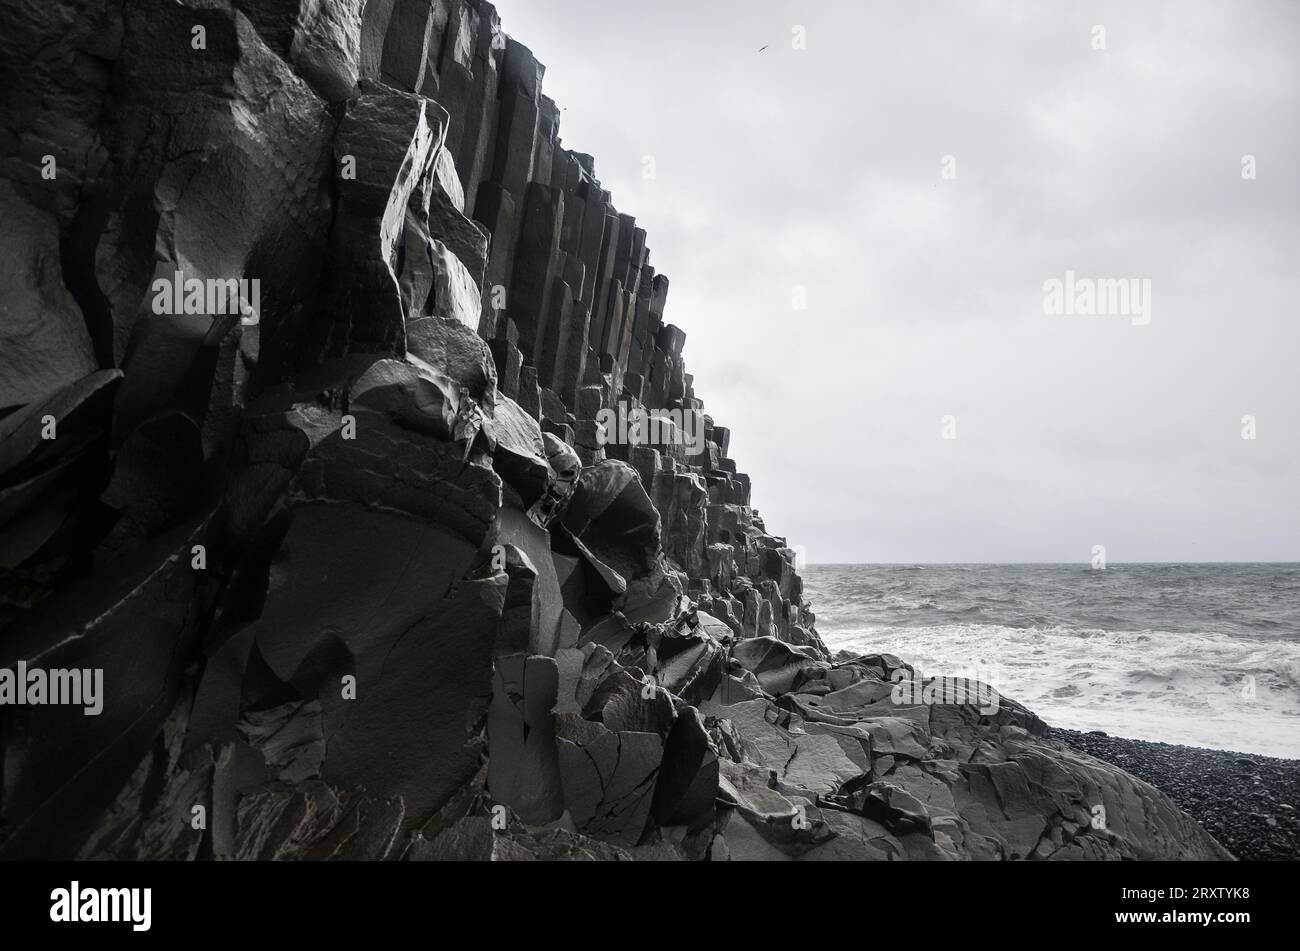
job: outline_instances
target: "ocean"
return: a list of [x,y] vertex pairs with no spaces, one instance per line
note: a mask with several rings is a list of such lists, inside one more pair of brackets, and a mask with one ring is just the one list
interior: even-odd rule
[[807,565],[801,571],[819,632],[831,650],[894,653],[928,675],[979,676],[1056,727],[1102,731],[1118,736],[1300,759],[1300,564],[1112,564],[1102,571],[1083,565]]

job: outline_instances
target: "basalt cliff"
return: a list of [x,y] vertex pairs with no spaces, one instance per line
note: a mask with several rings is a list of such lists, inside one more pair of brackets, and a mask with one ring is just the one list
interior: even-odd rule
[[[0,857],[175,859],[902,859],[1227,858],[1227,853],[1152,786],[1051,740],[1035,715],[996,693],[963,703],[957,684],[929,678],[892,655],[831,656],[818,636],[791,550],[750,507],[750,482],[729,455],[729,431],[707,416],[683,357],[685,333],[664,319],[669,283],[653,266],[645,232],[616,209],[591,157],[560,146],[557,107],[542,91],[543,68],[482,0],[0,0],[0,668],[41,673],[0,706]],[[662,417],[649,440],[607,423],[611,413]],[[90,710],[93,672],[103,672],[99,711]]]

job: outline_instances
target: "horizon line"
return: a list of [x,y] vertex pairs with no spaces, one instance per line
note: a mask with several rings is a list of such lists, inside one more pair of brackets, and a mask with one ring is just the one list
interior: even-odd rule
[[[880,567],[933,566],[1009,566],[1031,565],[1054,566],[1086,566],[1093,570],[1088,560],[1072,561],[939,561],[908,560],[900,561],[826,562],[806,562],[804,567],[855,567],[876,566]],[[1108,561],[1106,568],[1122,565],[1140,566],[1155,565],[1241,565],[1300,566],[1300,560],[1285,561],[1221,560],[1206,561]]]

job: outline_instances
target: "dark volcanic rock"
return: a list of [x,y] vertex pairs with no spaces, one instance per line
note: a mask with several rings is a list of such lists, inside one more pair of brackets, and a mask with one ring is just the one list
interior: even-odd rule
[[601,724],[569,715],[561,715],[557,731],[559,760],[565,810],[579,831],[617,845],[632,846],[640,841],[651,809],[663,751],[663,741],[657,734],[631,731],[611,731]]
[[[891,655],[828,657],[786,540],[769,534],[730,451],[730,432],[705,414],[685,364],[686,333],[664,320],[669,280],[652,266],[646,235],[599,184],[593,159],[559,145],[557,105],[541,91],[544,69],[483,0],[299,0],[98,4],[7,2],[0,38],[0,751],[0,858],[545,860],[708,859],[1227,858],[1222,848],[1157,790],[1116,767],[1045,738],[1046,727],[1022,706],[923,699],[937,686]],[[14,678],[28,670],[90,676],[80,703],[15,702]],[[632,438],[617,414],[667,420],[653,439]],[[702,419],[703,443],[688,446],[678,424]]]
[[527,823],[538,825],[558,819],[564,803],[557,752],[554,710],[557,701],[558,669],[553,658],[515,654],[496,658],[491,711],[488,722],[489,752],[488,791],[495,800],[507,804]]
[[695,708],[686,707],[675,723],[666,740],[661,772],[652,808],[655,819],[661,826],[685,825],[694,831],[713,822],[715,801],[719,793],[719,760],[717,751]]

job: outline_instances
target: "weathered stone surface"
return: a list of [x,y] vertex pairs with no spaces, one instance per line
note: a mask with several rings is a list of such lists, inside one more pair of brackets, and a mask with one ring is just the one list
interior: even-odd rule
[[[110,422],[112,396],[122,377],[118,371],[102,371],[86,377],[42,402],[32,403],[0,419],[0,629],[15,622],[80,574],[87,547],[101,539],[105,529],[95,495],[106,482],[110,464],[104,456]],[[42,438],[52,432],[56,438]]]
[[719,774],[718,755],[695,707],[686,707],[676,721],[666,740],[663,760],[652,809],[655,820],[662,826],[685,825],[692,829],[702,828],[713,821],[714,803],[719,793]]
[[[254,421],[255,432],[249,434],[250,448],[269,457],[256,468],[261,478],[254,483],[275,491],[291,490],[297,498],[327,503],[349,502],[417,517],[447,529],[476,547],[481,545],[502,504],[504,486],[500,477],[482,458],[466,459],[463,445],[424,436],[422,429],[429,417],[421,412],[409,423],[401,416],[354,404],[352,414],[339,415],[315,405],[297,405],[288,413],[270,413]],[[240,491],[226,497],[234,515],[254,522],[258,515],[245,511],[251,501]],[[311,447],[292,445],[298,452],[282,459],[276,451],[286,449],[282,441],[313,439]],[[286,480],[286,468],[297,474]]]
[[240,803],[239,826],[232,859],[253,861],[355,859],[382,860],[391,857],[398,843],[404,812],[401,800],[375,800],[360,792],[345,794],[319,781],[310,781],[297,787],[272,785],[243,798]]
[[6,823],[0,843],[0,855],[8,858],[74,856],[95,830],[97,821],[132,775],[162,729],[182,689],[182,669],[197,646],[202,613],[198,609],[211,595],[210,581],[190,568],[190,547],[205,535],[205,522],[194,519],[92,576],[74,582],[8,627],[0,644],[0,668],[15,669],[19,660],[37,668],[104,669],[101,715],[85,716],[82,706],[36,706],[22,710],[22,732],[6,736],[7,761],[22,764],[7,787],[3,804]]
[[432,3],[427,0],[395,0],[385,35],[380,60],[380,75],[386,84],[405,91],[436,93],[436,64],[448,21],[448,10],[440,3]]
[[660,548],[660,523],[658,515],[631,467],[615,461],[607,461],[585,470],[564,517],[564,525],[591,551],[625,580],[643,577],[655,571],[654,559]]
[[324,298],[324,313],[316,322],[314,348],[318,355],[335,357],[351,353],[402,353],[405,347],[404,308],[397,275],[398,253],[404,233],[406,209],[422,172],[427,174],[445,135],[445,112],[417,96],[402,94],[383,86],[365,86],[362,95],[350,103],[333,146],[338,167],[339,208],[332,231],[332,252]]
[[520,405],[509,399],[501,397],[483,421],[483,432],[488,442],[494,467],[516,492],[519,506],[526,511],[542,497],[553,479],[544,438],[540,426]]
[[[154,860],[191,861],[197,859],[203,844],[204,832],[190,824],[174,822],[174,817],[197,805],[210,810],[214,764],[209,747],[195,756],[183,756],[183,749],[188,723],[189,698],[185,698],[172,710],[159,735],[159,742],[146,754],[101,819],[99,827],[83,846],[76,858],[82,860]],[[155,789],[156,777],[165,777],[163,789]]]
[[599,682],[582,706],[582,713],[585,718],[599,722],[617,732],[645,732],[667,737],[674,726],[676,715],[671,694],[662,688],[648,684],[617,665],[613,665]]
[[600,724],[565,715],[556,718],[560,769],[563,786],[565,807],[580,832],[622,846],[632,846],[639,842],[651,809],[663,748],[663,741],[657,734],[638,732],[614,732]]
[[[434,278],[431,296],[426,307],[433,316],[456,321],[472,330],[477,330],[482,309],[482,303],[479,288],[481,277],[476,277],[450,248],[439,240],[433,240],[427,248],[432,265]],[[408,348],[410,326],[408,321]]]
[[347,98],[355,92],[360,64],[360,26],[365,0],[342,0],[336,3],[321,3],[308,0],[302,4],[290,49],[290,59],[296,69],[321,97],[331,102]]
[[408,360],[378,360],[351,386],[351,400],[353,404],[387,415],[405,428],[450,440],[460,404],[457,380],[431,366]]
[[[495,403],[497,380],[495,365],[487,344],[475,333],[474,326],[435,315],[413,319],[407,322],[407,341],[408,355],[416,357],[465,388],[469,396],[479,403],[492,407]],[[474,312],[477,317],[477,305]]]
[[762,688],[772,694],[791,693],[809,671],[819,671],[828,666],[810,649],[793,647],[770,637],[756,637],[743,640],[734,647],[731,654],[733,660],[756,675]]
[[0,179],[0,220],[6,222],[0,232],[0,409],[41,401],[97,369],[89,332],[79,307],[64,285],[60,273],[57,219],[24,201],[11,183]]
[[491,288],[484,286],[487,273],[489,238],[481,226],[464,215],[462,209],[464,200],[454,168],[448,170],[444,167],[450,153],[445,148],[439,152],[439,161],[435,169],[436,176],[431,193],[428,211],[428,232],[439,237],[446,250],[464,269],[468,275],[470,285],[482,295],[486,292],[487,301],[480,299],[480,307],[491,305]]
[[494,799],[509,806],[526,822],[533,825],[543,824],[559,817],[566,805],[560,781],[562,765],[558,760],[554,708],[557,702],[558,668],[552,658],[517,654],[496,659],[491,710],[488,723],[489,749],[488,789]]
[[178,524],[198,506],[203,464],[203,449],[199,427],[188,414],[175,410],[157,414],[135,429],[116,453],[113,478],[100,498],[118,512],[118,520],[104,543],[106,549],[117,550],[138,544]]
[[432,842],[413,849],[409,859],[416,861],[631,861],[633,857],[625,850],[593,838],[557,828],[544,831],[493,830],[491,819],[484,817],[466,817],[442,832]]
[[291,785],[318,776],[325,757],[325,741],[323,725],[323,711],[319,700],[291,701],[266,710],[245,710],[235,727],[252,748],[261,752],[274,779]]
[[[504,586],[487,581],[450,588],[468,569],[474,550],[466,543],[417,519],[366,510],[354,505],[312,503],[298,509],[271,571],[282,580],[270,592],[255,630],[255,645],[270,672],[300,693],[319,698],[329,740],[320,775],[343,788],[382,788],[402,798],[417,816],[438,802],[477,768],[477,754],[467,735],[467,721],[485,713],[490,689],[492,632],[504,601]],[[314,623],[318,611],[331,620],[324,630]],[[389,751],[381,760],[373,756],[378,746]]]

